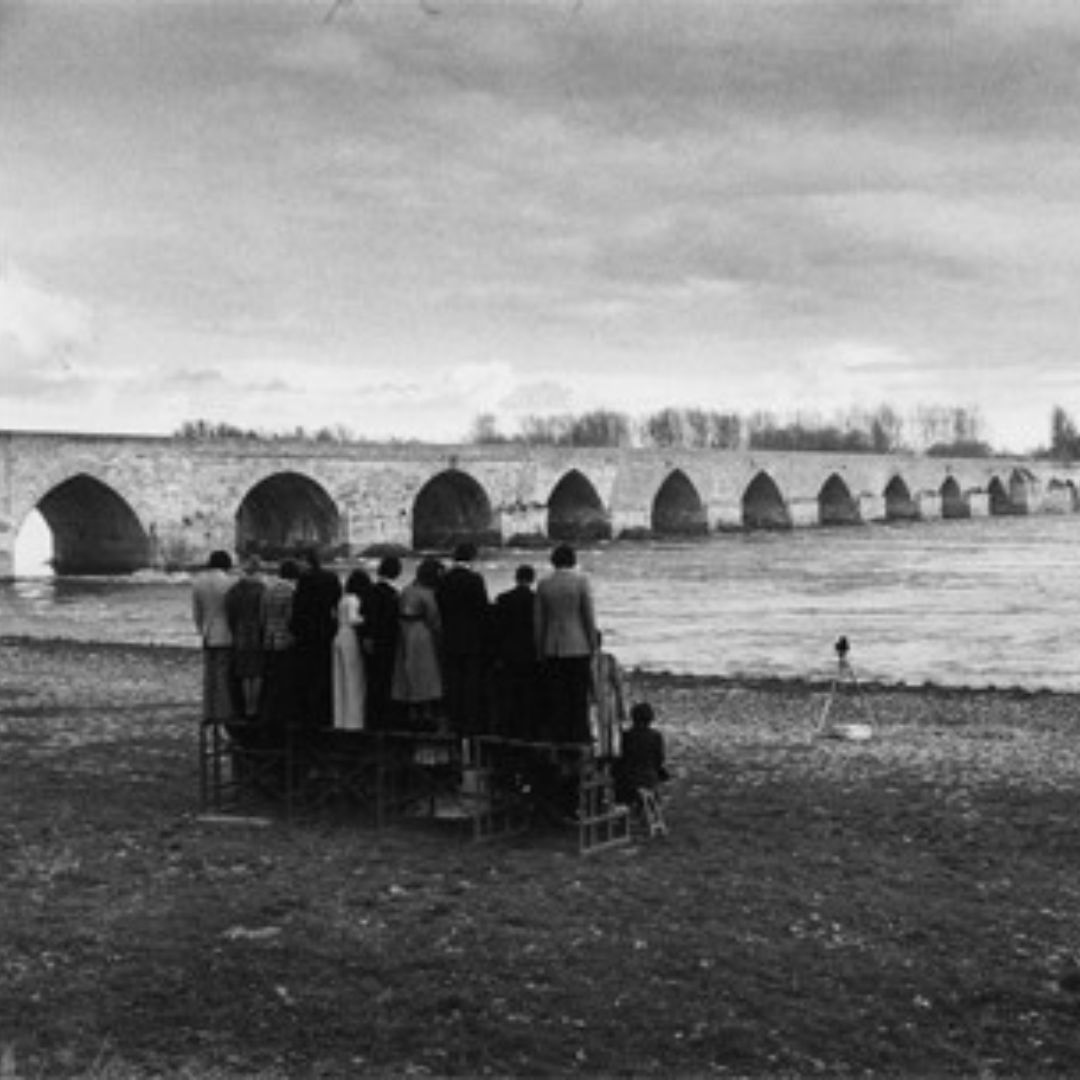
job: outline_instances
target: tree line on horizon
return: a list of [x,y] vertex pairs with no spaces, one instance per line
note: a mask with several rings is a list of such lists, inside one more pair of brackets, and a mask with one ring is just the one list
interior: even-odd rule
[[418,440],[392,438],[388,439],[373,439],[358,434],[342,424],[311,429],[298,425],[290,429],[270,430],[259,428],[244,428],[230,423],[199,419],[183,422],[173,433],[173,438],[191,441],[226,441],[231,440],[277,442],[283,441],[328,444],[350,444],[367,445],[383,443],[413,442]]
[[512,435],[501,431],[494,413],[483,413],[475,419],[468,441],[481,445],[507,443],[584,447],[630,447],[668,449],[747,449],[888,454],[918,450],[931,455],[979,457],[992,456],[993,449],[983,438],[983,420],[975,408],[920,406],[906,417],[887,404],[872,410],[853,408],[829,418],[808,411],[785,417],[762,409],[745,416],[735,412],[669,406],[641,417],[603,409],[574,414],[523,417]]
[[[494,412],[480,413],[463,441],[477,445],[530,445],[592,448],[745,449],[885,454],[919,452],[932,456],[983,458],[997,453],[984,437],[984,423],[977,407],[919,406],[904,415],[886,403],[873,409],[852,408],[829,417],[802,410],[786,417],[763,409],[745,415],[711,409],[668,406],[639,417],[608,409],[521,417],[514,432],[503,431]],[[301,426],[271,431],[200,419],[182,423],[173,437],[190,441],[294,441],[336,445],[408,444],[421,441],[413,438],[372,439],[339,424],[312,429]],[[1055,405],[1051,415],[1049,445],[1031,452],[1033,457],[1069,461],[1080,460],[1080,429],[1064,408]]]
[[1038,456],[1069,462],[1080,460],[1080,433],[1075,422],[1065,409],[1055,405],[1051,415],[1050,446],[1045,450],[1039,452]]

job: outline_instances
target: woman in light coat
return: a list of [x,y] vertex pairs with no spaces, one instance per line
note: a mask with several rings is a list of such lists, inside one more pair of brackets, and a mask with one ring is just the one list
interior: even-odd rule
[[441,575],[441,565],[436,559],[426,558],[419,563],[414,580],[401,591],[399,599],[399,631],[392,687],[392,699],[405,706],[410,726],[429,730],[436,725],[443,693],[443,683],[440,659],[442,625],[435,591]]

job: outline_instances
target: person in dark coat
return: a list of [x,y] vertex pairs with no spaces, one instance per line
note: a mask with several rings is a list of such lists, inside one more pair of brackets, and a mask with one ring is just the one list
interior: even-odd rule
[[400,558],[389,554],[380,560],[377,570],[377,580],[365,596],[362,607],[363,625],[362,639],[367,675],[367,723],[370,730],[387,730],[393,727],[391,690],[399,628],[399,594],[394,582],[401,576],[402,566]]
[[242,718],[249,721],[257,719],[261,710],[264,670],[264,651],[262,617],[263,599],[266,587],[259,558],[253,555],[245,559],[242,576],[232,586],[225,597],[226,613],[233,640],[233,674],[239,689]]
[[464,735],[480,734],[488,729],[487,678],[490,655],[490,604],[485,580],[472,566],[477,553],[475,545],[463,542],[455,548],[452,567],[441,577],[436,593],[443,630],[443,668],[445,687],[445,703],[450,731]]
[[286,559],[281,562],[276,577],[269,578],[263,595],[261,617],[263,638],[264,680],[261,716],[268,746],[284,747],[288,727],[297,721],[299,691],[295,669],[294,637],[290,629],[294,596],[300,569],[296,560]]
[[516,568],[514,587],[499,594],[494,604],[494,630],[499,734],[509,738],[531,740],[535,733],[538,687],[538,670],[535,631],[535,570],[531,565],[523,564]]
[[302,555],[303,568],[294,594],[290,628],[295,640],[295,669],[300,691],[301,721],[304,726],[314,728],[331,726],[332,721],[333,700],[332,693],[332,657],[333,641],[337,631],[336,608],[342,593],[342,585],[336,573],[322,567],[318,551],[312,547]]

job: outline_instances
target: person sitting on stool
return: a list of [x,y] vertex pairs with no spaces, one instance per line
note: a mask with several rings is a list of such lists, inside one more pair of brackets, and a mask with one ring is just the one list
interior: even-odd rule
[[643,789],[655,792],[661,782],[670,778],[665,766],[665,747],[663,735],[652,726],[655,718],[654,706],[647,702],[637,702],[630,709],[631,727],[622,732],[620,756],[615,764],[616,801],[627,804],[637,803],[639,789]]

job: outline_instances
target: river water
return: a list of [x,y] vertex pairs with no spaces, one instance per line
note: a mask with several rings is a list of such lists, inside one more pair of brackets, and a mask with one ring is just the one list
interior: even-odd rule
[[[605,644],[625,665],[684,673],[736,676],[827,677],[835,667],[834,642],[841,633],[850,639],[852,665],[859,679],[900,683],[1080,690],[1080,515],[1021,517],[723,535],[686,542],[619,543],[580,552],[581,567],[592,578]],[[26,579],[0,585],[0,634],[119,642],[155,642],[195,647],[187,578],[138,575],[130,579]],[[515,565],[524,560],[546,569],[546,553],[499,551],[480,563],[492,595],[510,585]]]

